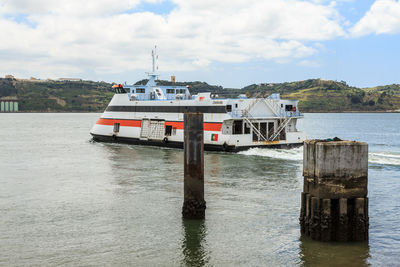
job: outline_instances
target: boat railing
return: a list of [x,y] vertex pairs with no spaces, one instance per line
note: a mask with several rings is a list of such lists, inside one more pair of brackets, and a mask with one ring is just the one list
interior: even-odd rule
[[[281,111],[279,115],[280,118],[289,118],[298,117],[302,117],[305,116],[301,113],[297,111]],[[229,114],[234,118],[241,118],[245,117],[249,115],[246,110],[234,110]]]
[[297,111],[281,111],[281,117],[302,117],[305,116],[301,113]]
[[139,93],[135,94],[135,97],[133,98],[131,93],[127,95],[131,101],[162,101],[181,100],[186,100],[191,99],[191,98],[187,96],[183,96],[182,98],[178,98],[174,95],[172,96],[166,95],[165,99],[156,99],[158,98],[152,99],[150,94]]

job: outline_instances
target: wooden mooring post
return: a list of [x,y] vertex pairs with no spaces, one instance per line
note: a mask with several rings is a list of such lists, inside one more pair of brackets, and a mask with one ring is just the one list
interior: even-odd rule
[[367,143],[352,141],[339,141],[307,140],[304,144],[303,170],[304,182],[304,186],[301,201],[300,224],[302,234],[310,237],[315,240],[326,241],[364,241],[368,240],[368,232],[369,226],[367,189],[368,181],[368,147]]
[[190,219],[204,219],[205,215],[206,203],[204,199],[204,150],[203,113],[184,113],[184,201],[182,211],[183,218]]

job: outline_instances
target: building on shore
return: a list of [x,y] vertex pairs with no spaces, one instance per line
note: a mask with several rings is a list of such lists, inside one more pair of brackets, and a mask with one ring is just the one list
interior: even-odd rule
[[82,79],[76,78],[60,78],[57,80],[62,81],[82,81]]
[[5,79],[14,79],[16,78],[12,75],[5,75]]
[[4,97],[0,98],[0,112],[18,112],[19,110],[19,102],[17,97],[15,96],[6,96],[8,97]]

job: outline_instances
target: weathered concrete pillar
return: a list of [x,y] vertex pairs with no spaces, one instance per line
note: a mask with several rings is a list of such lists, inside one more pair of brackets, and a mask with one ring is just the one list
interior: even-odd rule
[[338,141],[308,140],[304,142],[303,168],[304,184],[302,196],[300,216],[301,233],[315,240],[328,241],[361,241],[368,240],[368,230],[369,226],[367,189],[368,177],[368,145],[362,142],[348,141]]
[[206,203],[204,199],[204,152],[203,113],[185,113],[184,116],[184,201],[182,211],[183,218],[192,219],[203,219],[205,216]]
[[320,237],[321,241],[328,241],[331,239],[332,233],[332,218],[331,214],[332,212],[331,199],[322,199],[321,218],[321,226],[320,233],[321,231]]

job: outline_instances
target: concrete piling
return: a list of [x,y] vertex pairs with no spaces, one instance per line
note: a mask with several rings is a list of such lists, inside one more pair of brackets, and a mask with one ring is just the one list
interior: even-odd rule
[[303,172],[304,180],[303,192],[301,198],[300,225],[302,234],[310,237],[315,240],[328,241],[363,241],[368,240],[368,230],[369,226],[367,189],[368,175],[368,145],[362,142],[348,141],[337,141],[307,140],[304,144]]
[[184,113],[184,201],[182,211],[183,218],[190,219],[204,219],[205,215],[206,203],[204,199],[204,148],[203,115],[202,113]]

